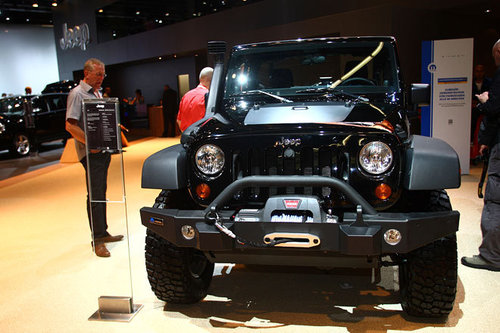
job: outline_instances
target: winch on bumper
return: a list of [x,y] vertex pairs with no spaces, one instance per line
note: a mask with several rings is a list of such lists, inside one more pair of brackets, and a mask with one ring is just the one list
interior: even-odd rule
[[[341,255],[374,256],[383,254],[406,253],[447,235],[454,233],[458,230],[459,213],[455,211],[400,213],[392,213],[378,212],[348,184],[337,179],[319,176],[249,176],[236,181],[229,186],[204,210],[192,210],[162,209],[146,207],[141,209],[141,220],[144,225],[168,241],[177,246],[194,248],[204,251],[227,251],[245,249],[293,248],[305,251],[336,253]],[[304,195],[283,195],[270,197],[263,209],[243,209],[238,212],[221,210],[222,205],[241,189],[251,186],[326,186],[338,191],[342,191],[357,207],[357,213],[346,212],[340,217],[323,212],[316,197]]]

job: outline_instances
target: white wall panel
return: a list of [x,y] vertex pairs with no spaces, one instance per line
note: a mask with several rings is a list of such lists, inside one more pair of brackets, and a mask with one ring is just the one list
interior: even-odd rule
[[24,94],[24,87],[31,86],[34,94],[40,93],[47,84],[52,82],[59,81],[59,75],[53,27],[10,25],[0,25],[0,93],[15,94]]

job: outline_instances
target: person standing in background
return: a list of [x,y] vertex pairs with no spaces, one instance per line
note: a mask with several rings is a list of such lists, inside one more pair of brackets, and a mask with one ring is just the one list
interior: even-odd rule
[[104,89],[103,98],[107,98],[111,97],[111,88],[109,87],[105,87]]
[[[88,158],[89,164],[87,165],[86,147],[85,146],[86,142],[84,128],[84,119],[82,111],[82,100],[87,99],[103,98],[99,90],[106,75],[104,65],[99,59],[91,58],[85,62],[84,69],[84,78],[77,87],[73,88],[68,96],[67,104],[66,123],[66,130],[74,137],[78,157],[86,172],[87,192],[87,211],[93,242],[95,254],[100,257],[109,257],[110,254],[104,243],[119,241],[123,239],[123,235],[111,236],[107,230],[106,203],[107,177],[111,157],[110,152],[90,150]],[[93,202],[89,202],[91,197]],[[91,180],[89,185],[89,177]]]
[[488,168],[488,175],[484,198],[484,205],[481,217],[482,242],[479,248],[479,254],[471,257],[462,257],[461,261],[463,265],[474,268],[490,270],[491,271],[500,271],[500,128],[499,124],[500,118],[500,39],[493,45],[492,54],[497,68],[489,91],[476,95],[480,103],[477,107],[484,117],[480,135],[480,154],[483,155],[489,148],[490,154]]
[[190,125],[201,119],[205,116],[205,95],[208,93],[213,73],[213,68],[209,67],[204,67],[199,74],[199,84],[196,88],[189,91],[182,97],[179,107],[179,112],[177,118],[177,122],[179,127],[182,132],[186,130]]
[[164,131],[162,136],[167,137],[169,136],[174,137],[176,136],[176,120],[178,112],[178,103],[177,92],[169,87],[169,85],[165,85],[164,88],[161,101],[162,108],[164,120]]
[[477,125],[478,120],[480,116],[480,112],[477,108],[479,101],[477,96],[489,90],[491,83],[491,79],[485,76],[485,67],[481,64],[477,64],[473,70],[472,96],[472,102],[471,125],[471,142],[474,137],[476,131]]

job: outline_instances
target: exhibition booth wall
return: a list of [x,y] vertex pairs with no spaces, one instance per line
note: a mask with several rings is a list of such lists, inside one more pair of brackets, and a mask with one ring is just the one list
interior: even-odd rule
[[[498,23],[482,16],[482,11],[473,11],[477,6],[477,1],[465,0],[458,4],[454,1],[430,2],[400,1],[396,3],[388,0],[381,1],[369,0],[359,2],[335,2],[323,0],[308,1],[296,0],[265,0],[199,17],[128,36],[99,43],[95,11],[113,2],[101,0],[64,2],[54,10],[54,35],[56,44],[60,79],[74,79],[75,71],[80,71],[86,59],[93,57],[101,59],[107,66],[120,65],[120,71],[128,72],[128,65],[143,61],[152,64],[153,68],[143,79],[135,77],[135,87],[145,86],[147,81],[164,74],[157,72],[155,66],[178,58],[203,56],[195,61],[198,65],[191,69],[190,82],[193,87],[197,82],[196,74],[204,65],[210,65],[211,58],[206,58],[206,45],[209,40],[226,40],[229,46],[249,42],[327,36],[388,35],[397,37],[403,76],[406,82],[418,82],[420,78],[420,65],[421,41],[465,37],[474,39],[474,60],[486,65],[488,71],[495,69],[488,51],[498,36],[492,24],[498,27]],[[66,29],[84,26],[88,26],[88,43],[83,51],[81,47],[62,49],[59,45]]]
[[53,82],[59,80],[57,57],[53,34],[53,28],[45,26],[17,25],[8,25],[2,24],[0,27],[0,39],[1,43],[0,62],[0,71],[2,78],[0,81],[0,92],[10,94],[24,94],[24,88],[29,85],[35,94],[40,93],[44,88],[47,83]]

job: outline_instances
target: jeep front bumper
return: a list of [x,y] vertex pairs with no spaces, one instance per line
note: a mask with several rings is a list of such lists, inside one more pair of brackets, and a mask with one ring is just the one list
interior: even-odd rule
[[[206,210],[194,210],[160,209],[147,207],[141,208],[141,220],[145,226],[176,246],[195,248],[205,252],[239,252],[251,249],[265,253],[272,247],[274,251],[295,251],[358,256],[373,256],[397,253],[402,255],[458,231],[459,211],[392,213],[378,212],[368,203],[349,185],[337,179],[318,176],[250,176],[234,182],[219,195]],[[306,184],[312,186],[328,186],[343,193],[358,207],[357,212],[345,213],[341,216],[331,216],[319,211],[319,206],[315,207],[313,198],[302,195],[285,195],[270,199],[263,210],[245,211],[244,218],[238,218],[239,214],[232,211],[222,210],[223,204],[241,189],[250,186],[298,186]],[[291,212],[300,210],[303,203],[313,217],[306,222],[299,223],[289,222],[278,222],[270,216],[274,210],[287,210],[286,206],[278,207],[287,197],[292,201]],[[236,235],[235,239],[222,232],[207,218],[213,212],[217,212],[219,222]],[[386,241],[387,235],[397,233],[400,238],[397,244]],[[275,240],[284,242],[273,246]],[[294,205],[293,201],[301,203]]]

